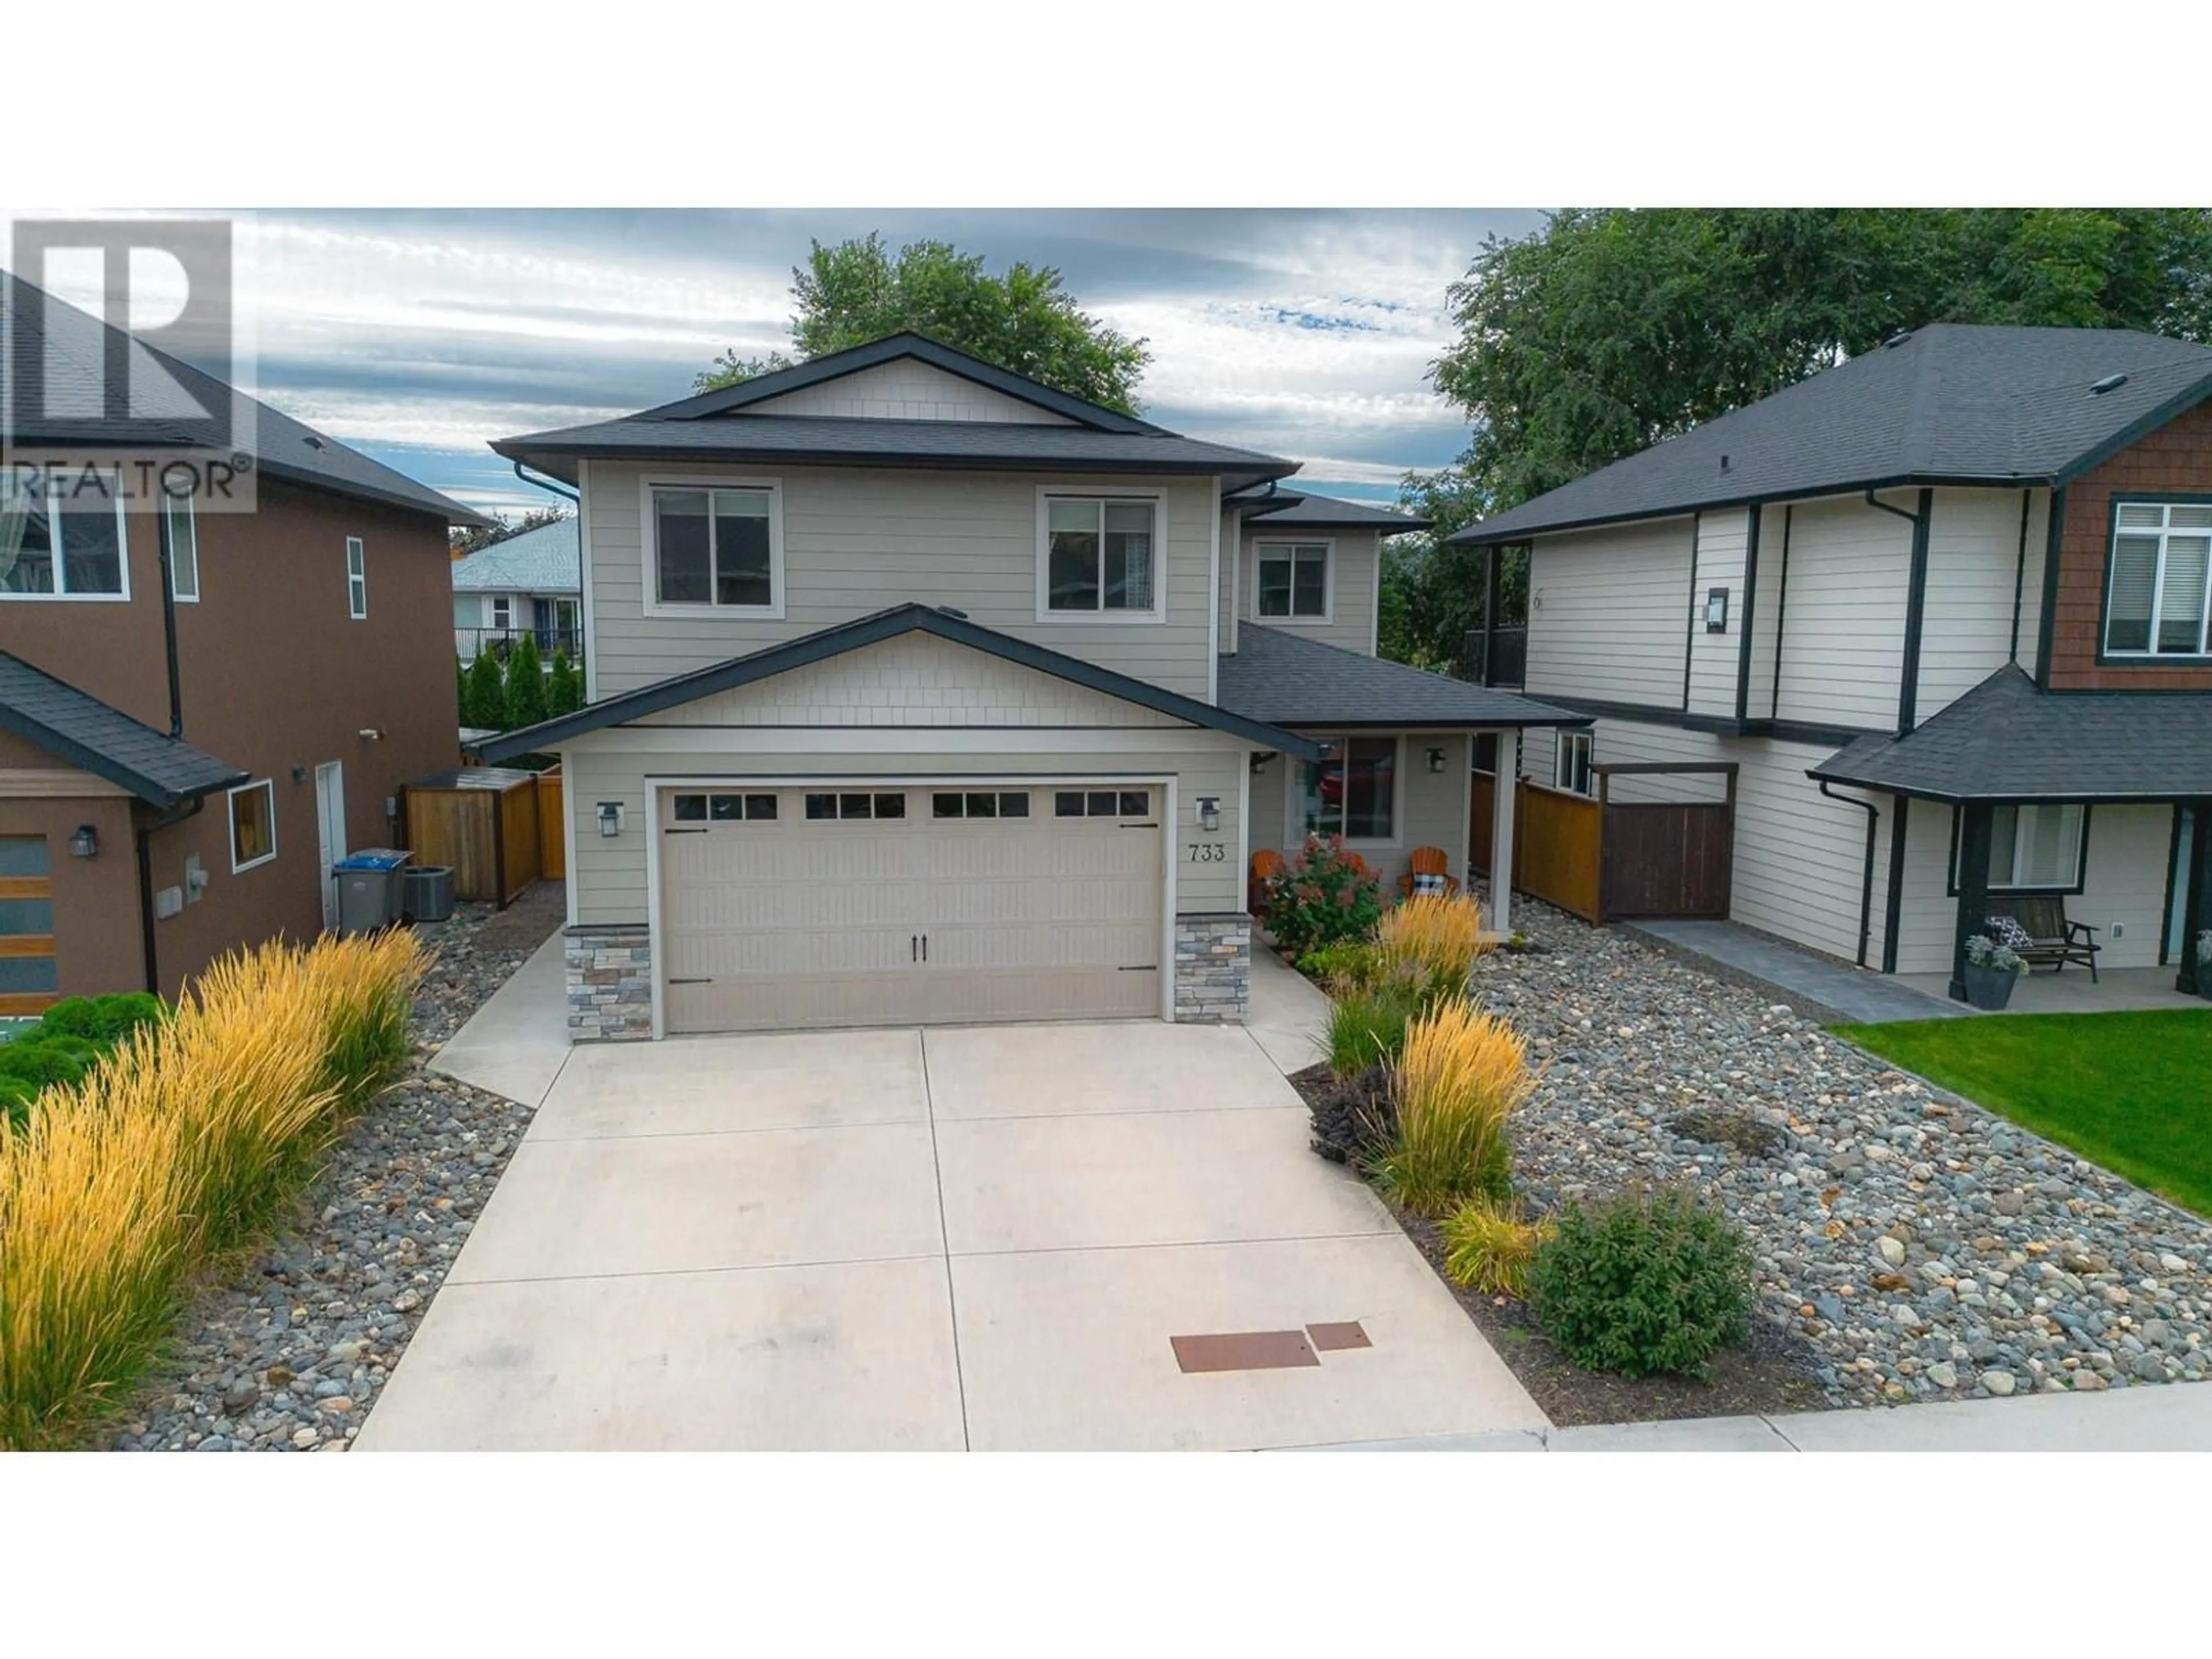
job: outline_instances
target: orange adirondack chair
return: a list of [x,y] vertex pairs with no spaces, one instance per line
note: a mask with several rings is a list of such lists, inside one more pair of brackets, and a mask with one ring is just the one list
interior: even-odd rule
[[1267,848],[1252,852],[1249,862],[1248,887],[1248,911],[1255,916],[1264,916],[1266,908],[1266,883],[1282,870],[1285,862],[1279,852]]
[[1431,845],[1414,848],[1410,855],[1408,871],[1400,878],[1398,885],[1402,897],[1410,897],[1414,890],[1414,878],[1419,875],[1442,876],[1445,896],[1455,896],[1460,891],[1460,882],[1449,873],[1449,855],[1443,849]]

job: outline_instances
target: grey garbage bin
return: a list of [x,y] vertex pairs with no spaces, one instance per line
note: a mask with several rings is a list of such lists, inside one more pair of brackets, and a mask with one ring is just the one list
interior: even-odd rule
[[399,920],[400,870],[412,854],[395,848],[368,848],[351,854],[332,866],[338,884],[339,933],[349,935],[376,931]]
[[453,867],[438,866],[410,866],[402,872],[402,910],[404,919],[414,923],[440,922],[450,919],[454,907]]

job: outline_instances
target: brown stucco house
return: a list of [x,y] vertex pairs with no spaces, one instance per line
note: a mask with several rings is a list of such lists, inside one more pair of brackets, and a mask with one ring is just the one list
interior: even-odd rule
[[[160,422],[134,421],[89,444],[78,429],[65,442],[15,413],[0,479],[0,1014],[33,1013],[61,996],[149,988],[167,997],[223,951],[274,937],[313,938],[331,918],[331,862],[347,849],[395,842],[394,800],[402,784],[452,764],[457,744],[447,526],[480,520],[452,501],[263,404],[256,408],[252,509],[219,510],[132,486],[137,460],[165,452]],[[227,398],[229,388],[0,273],[7,340],[17,363],[110,349],[153,365],[189,392]]]

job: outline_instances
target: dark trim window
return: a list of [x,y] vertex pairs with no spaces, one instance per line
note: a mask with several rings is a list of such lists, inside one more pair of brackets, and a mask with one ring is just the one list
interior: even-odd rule
[[1300,778],[1303,832],[1341,836],[1349,841],[1389,842],[1394,838],[1399,743],[1395,738],[1346,738],[1328,740],[1332,751],[1320,762],[1302,763]]
[[777,817],[777,799],[773,793],[743,793],[730,792],[677,793],[672,797],[672,815],[676,823],[774,822]]
[[2104,650],[2106,656],[2201,657],[2212,653],[2207,629],[2212,626],[2212,503],[2118,503],[2109,567]]
[[55,478],[43,495],[30,479],[9,472],[0,472],[0,599],[127,599],[129,593],[124,504],[119,484],[111,484],[106,473],[72,474],[69,483]]
[[360,537],[348,537],[344,539],[349,618],[356,620],[365,620],[368,616],[364,543]]
[[766,611],[774,608],[774,500],[769,487],[650,486],[654,536],[655,599],[659,604]]
[[1587,797],[1595,796],[1594,761],[1594,736],[1589,731],[1558,731],[1556,737],[1554,787]]
[[1030,795],[1025,792],[967,791],[933,793],[932,798],[932,817],[939,820],[1027,818],[1030,815]]
[[807,793],[804,805],[805,817],[810,821],[898,820],[906,817],[907,799],[903,792]]
[[[1989,890],[2079,894],[2084,886],[2088,810],[2084,804],[1999,805],[1992,809]],[[1954,812],[1950,894],[1959,892],[1959,813]]]
[[48,842],[43,836],[0,836],[0,1014],[25,1014],[37,1012],[51,1003],[58,988]]
[[1148,789],[1102,789],[1098,790],[1066,790],[1054,793],[1054,816],[1061,817],[1142,817],[1151,815],[1152,796]]
[[1052,495],[1045,498],[1044,609],[1049,612],[1152,613],[1157,610],[1159,501],[1150,497]]
[[1256,614],[1262,619],[1323,620],[1328,616],[1328,544],[1325,543],[1276,544],[1262,543],[1256,546],[1257,585]]

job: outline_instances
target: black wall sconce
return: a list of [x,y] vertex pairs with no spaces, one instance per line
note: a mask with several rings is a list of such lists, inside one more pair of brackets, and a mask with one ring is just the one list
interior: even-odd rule
[[1255,750],[1250,757],[1249,769],[1251,775],[1259,775],[1264,774],[1267,763],[1276,751],[1263,751]]
[[71,854],[77,858],[88,860],[96,856],[98,849],[98,835],[94,826],[88,824],[79,825],[69,838],[69,848]]
[[1726,587],[1716,587],[1709,590],[1705,605],[1705,627],[1709,633],[1719,634],[1727,632],[1729,591]]
[[1428,771],[1432,774],[1443,774],[1445,769],[1445,752],[1442,747],[1431,747],[1426,750],[1425,760]]

